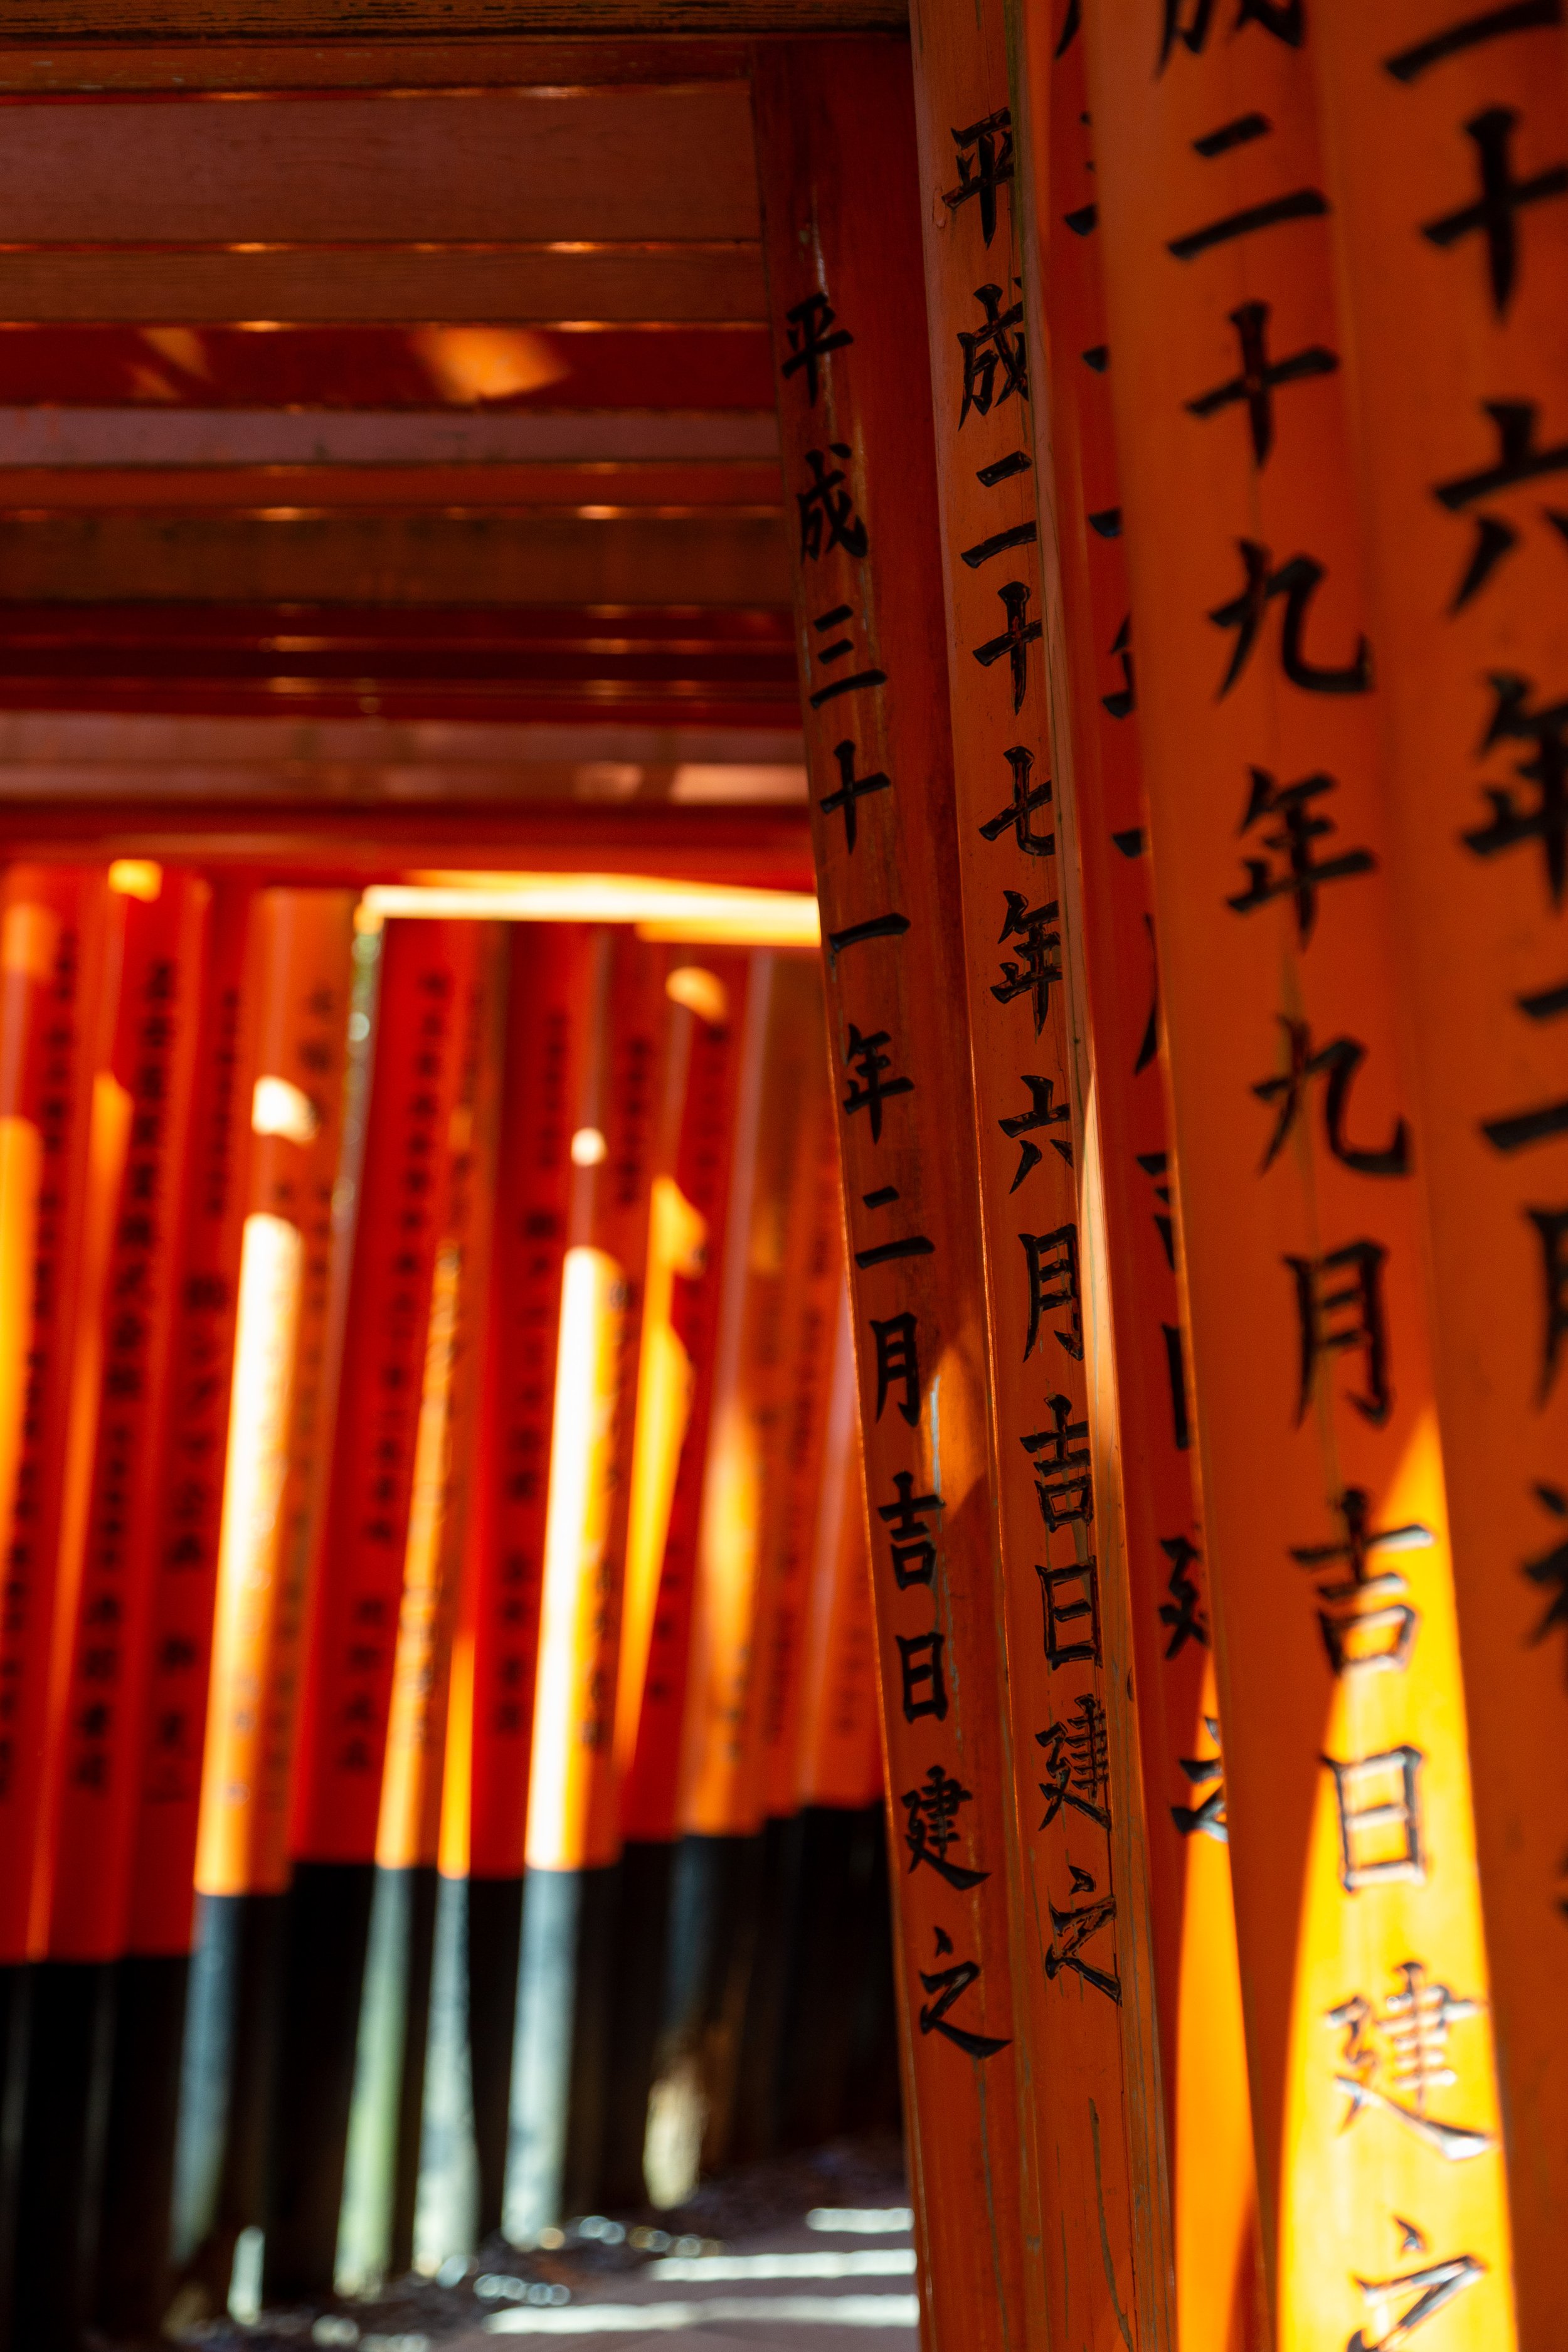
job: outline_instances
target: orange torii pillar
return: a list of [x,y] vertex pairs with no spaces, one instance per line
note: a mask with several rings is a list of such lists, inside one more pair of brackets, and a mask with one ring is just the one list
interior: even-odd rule
[[174,2250],[179,2264],[193,2264],[218,2308],[226,2302],[238,2231],[262,2220],[272,2044],[288,1870],[287,1836],[308,1552],[316,1525],[331,1252],[331,1206],[343,1132],[345,1046],[353,982],[353,896],[347,892],[264,889],[256,899],[243,983],[255,991],[251,1050],[237,1057],[235,1117],[247,1137],[237,1178],[241,1225],[231,1360],[221,1365],[227,1444],[214,1467],[218,1529],[209,1690],[195,1833],[196,1942],[188,2009],[174,2189]]
[[888,2032],[893,1992],[886,1953],[887,1838],[876,1654],[852,1329],[847,1292],[841,1280],[835,1315],[816,1515],[805,1616],[795,1797],[801,1812],[800,1900],[790,1952],[790,1975],[780,2058],[779,2125],[785,2146],[822,2146],[842,2131],[887,2123],[896,2110],[896,2035]]
[[172,1305],[168,1403],[151,1515],[153,1563],[145,1716],[141,1738],[127,1953],[119,1970],[111,2082],[105,2139],[95,2316],[107,2332],[151,2332],[167,2309],[171,2206],[195,1910],[195,1867],[248,1161],[257,987],[253,944],[258,892],[253,877],[217,877],[212,885],[188,1139],[178,1277]]
[[[644,2161],[649,2101],[665,2007],[665,1962],[677,1846],[677,1801],[714,1373],[715,1340],[723,1285],[732,1163],[750,1148],[736,1139],[752,957],[729,953],[675,966],[665,982],[672,1005],[662,1125],[653,1181],[616,1735],[623,1840],[618,1954],[614,1985],[603,2197],[606,2202],[640,2203],[647,2193]],[[755,1127],[758,1088],[744,1087],[749,1129]]]
[[154,1559],[153,1509],[163,1423],[208,892],[200,879],[135,860],[110,866],[98,985],[83,1010],[91,1088],[89,1159],[58,1552],[39,1842],[32,1888],[26,2089],[22,2117],[12,2323],[18,2344],[73,2345],[94,2298],[82,2254],[97,2232],[86,2209],[95,2180],[90,2118],[111,2043],[115,1969],[127,1938]]
[[1081,25],[1062,6],[1019,6],[1014,170],[1026,205],[1025,296],[1037,462],[1054,504],[1054,526],[1043,551],[1044,647],[1052,676],[1052,771],[1074,978],[1080,974],[1096,1123],[1096,1165],[1103,1201],[1105,1271],[1094,1331],[1121,1465],[1108,1494],[1104,1543],[1121,1537],[1129,1591],[1174,2275],[1174,2338],[1185,2352],[1260,2344],[1263,2309],[1255,2179],[1232,1896],[1217,1747],[1218,1702],[1180,1307],[1155,945],[1099,238],[1090,232],[1096,184]]
[[524,2245],[595,2198],[603,2158],[607,2042],[621,1837],[615,1751],[617,1672],[655,1118],[668,1036],[667,950],[605,929],[595,937],[589,983],[589,1027],[571,1150],[573,1169],[554,1398],[526,1843],[526,1869],[503,2221],[509,2237]]
[[[479,2184],[478,2241],[500,2231],[505,2174],[552,1414],[572,1163],[589,1007],[585,1007],[593,935],[582,926],[514,924],[509,944],[507,1027],[484,1393],[469,1535],[469,1626],[455,1652],[447,1788],[442,1820],[443,1870],[468,1872],[468,1982],[470,2065]],[[467,1754],[451,1752],[467,1731]]]
[[8,2088],[29,1950],[30,1906],[40,1841],[52,1636],[90,1129],[92,1021],[104,942],[107,891],[104,869],[12,865],[0,884],[0,1536],[6,1570],[0,1603],[0,1968]]
[[1380,685],[1387,701],[1387,764],[1404,982],[1415,1040],[1422,1176],[1431,1219],[1438,1410],[1449,1496],[1482,1892],[1497,2026],[1520,2337],[1534,2352],[1561,2337],[1564,2210],[1568,2209],[1568,2057],[1557,1998],[1568,1956],[1568,1691],[1563,1627],[1568,1621],[1568,614],[1564,573],[1568,469],[1568,43],[1561,5],[1473,6],[1461,0],[1402,0],[1373,11],[1328,1],[1312,15],[1327,197],[1333,206]]
[[438,1906],[443,1897],[438,1869],[452,1649],[472,1493],[485,1331],[491,1303],[491,1250],[504,1014],[502,953],[507,941],[498,926],[480,926],[472,980],[461,1009],[465,1025],[458,1087],[446,1142],[445,1214],[434,1273],[375,1846],[379,1889],[400,1883],[392,1913],[405,1922],[401,2048],[391,2058],[397,2078],[395,2158],[393,2168],[387,2267],[395,2277],[413,2265]]
[[1112,1381],[1096,1339],[1094,1275],[1104,1246],[1097,1134],[1072,1037],[1084,1017],[1081,980],[1067,950],[1072,883],[1054,807],[1039,519],[1022,286],[1022,179],[1013,158],[1004,0],[968,12],[916,6],[912,32],[955,780],[958,855],[977,1129],[1017,1819],[1025,1892],[1013,1923],[1030,2064],[1026,2130],[1043,2244],[1053,2250],[1039,2281],[1053,2336],[1131,2330],[1151,2347],[1166,2342],[1169,2253],[1147,1891],[1131,1676],[1132,1644],[1119,1502]]
[[785,2084],[782,2037],[795,1966],[805,1828],[798,1792],[810,1591],[833,1374],[832,1343],[844,1286],[843,1216],[835,1108],[820,1043],[823,1010],[821,978],[813,962],[809,976],[810,1055],[795,1110],[800,1128],[784,1254],[783,1349],[775,1405],[778,1415],[763,1588],[752,1665],[755,1803],[764,1841],[758,1941],[742,2030],[730,2156],[735,2161],[773,2152]]
[[1145,0],[1085,0],[1097,194],[1084,230],[1101,240],[1171,1078],[1179,1213],[1219,1679],[1220,1764],[1233,1868],[1262,2226],[1277,2348],[1396,2343],[1442,2307],[1447,2342],[1507,2347],[1512,2336],[1508,2251],[1442,1473],[1434,1409],[1413,1163],[1421,1148],[1400,1053],[1378,733],[1307,15],[1292,5],[1249,9],[1239,26]]
[[267,2299],[331,2290],[361,2000],[374,1880],[374,1854],[432,1289],[449,1197],[451,1125],[461,1094],[469,1000],[477,977],[480,927],[459,920],[391,923],[383,940],[380,992],[331,1468],[310,1610],[289,1844],[292,1864],[281,1983],[264,2276]]
[[1029,2342],[1020,2209],[1020,2029],[1009,1929],[1013,1790],[997,1625],[1000,1576],[991,1486],[985,1326],[961,929],[954,888],[952,751],[912,111],[907,55],[890,44],[821,43],[758,47],[752,78],[785,480],[792,499],[797,634],[844,1184],[891,1803],[897,1817],[897,1966],[903,2015],[910,2157],[928,2343],[1000,2349]]

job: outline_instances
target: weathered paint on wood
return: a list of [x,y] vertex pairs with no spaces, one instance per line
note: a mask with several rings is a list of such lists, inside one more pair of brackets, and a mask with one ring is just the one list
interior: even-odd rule
[[1103,1247],[1090,1134],[1072,1062],[1064,911],[1066,863],[1054,814],[1038,519],[1022,285],[1021,174],[1013,150],[1004,5],[990,0],[973,13],[916,5],[912,36],[955,785],[957,855],[978,1150],[1004,1601],[1022,1885],[1014,1922],[1027,2067],[1025,2109],[1033,2163],[1022,2226],[1037,2200],[1050,2341],[1165,2343],[1168,2258],[1142,1843],[1132,1725],[1124,1552],[1108,1535],[1117,1509],[1091,1311],[1090,1276]]
[[[1362,560],[1310,58],[1289,23],[1185,40],[1152,0],[1089,0],[1085,9],[1097,209],[1084,228],[1104,241],[1110,357],[1131,584],[1133,673],[1142,731],[1223,1738],[1193,1752],[1225,1792],[1243,1980],[1263,2236],[1279,2351],[1383,2336],[1420,2294],[1411,2275],[1447,2265],[1448,2344],[1507,2346],[1512,2332],[1501,2171],[1446,1517],[1411,1155],[1420,1150],[1396,1016],[1386,826]],[[1443,2048],[1455,2082],[1414,2105],[1399,2054],[1405,2016]]]
[[1568,362],[1567,43],[1559,7],[1459,12],[1435,0],[1402,0],[1372,12],[1333,1],[1313,11],[1312,34],[1345,322],[1345,374],[1354,423],[1392,814],[1391,855],[1432,1245],[1438,1408],[1447,1481],[1487,1938],[1493,1981],[1521,2343],[1546,2347],[1561,2330],[1562,2217],[1568,2196],[1568,2053],[1560,2021],[1568,1813],[1561,1762],[1568,1732],[1563,1645],[1568,1387],[1560,1358],[1568,1318],[1568,1144],[1564,1104],[1564,692],[1568,670],[1561,514]]
[[1175,2289],[1173,2337],[1188,2352],[1267,2342],[1234,1910],[1220,1799],[1204,1760],[1218,1710],[1176,1264],[1176,1233],[1136,699],[1127,634],[1130,604],[1109,376],[1084,358],[1107,341],[1099,239],[1078,233],[1095,192],[1083,39],[1064,37],[1065,17],[1021,5],[1016,12],[1017,133],[1031,215],[1025,278],[1041,509],[1046,657],[1051,667],[1052,769],[1063,858],[1069,974],[1084,996],[1074,1040],[1092,1096],[1105,1259],[1094,1327],[1103,1371],[1091,1389],[1090,1423],[1110,1422],[1095,1456],[1105,1486],[1105,1549],[1124,1557],[1136,1697],[1136,1748],[1124,1768],[1142,1780],[1152,1975],[1140,1989],[1157,2021]]
[[1019,2201],[1020,2068],[1008,1920],[1011,1762],[1002,1692],[982,1272],[958,909],[953,890],[952,772],[912,109],[908,58],[889,46],[803,44],[759,53],[753,83],[786,484],[804,502],[795,542],[797,627],[845,1194],[889,1790],[910,2153],[927,2342],[935,2347],[1015,2347],[1030,2341]]

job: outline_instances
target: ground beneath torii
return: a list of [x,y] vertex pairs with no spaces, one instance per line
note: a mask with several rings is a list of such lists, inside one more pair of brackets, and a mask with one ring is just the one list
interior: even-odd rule
[[510,2338],[531,2339],[534,2352],[548,2352],[552,2339],[601,2340],[604,2352],[666,2351],[678,2337],[693,2334],[708,2352],[916,2352],[913,2255],[900,2148],[891,2141],[847,2143],[810,2155],[755,2165],[706,2183],[679,2210],[595,2216],[568,2232],[561,2248],[522,2254],[494,2242],[456,2276],[455,2262],[436,2280],[410,2276],[372,2301],[264,2313],[254,2325],[210,2321],[176,2339],[205,2352],[299,2352],[302,2346],[355,2347],[362,2352],[495,2352]]

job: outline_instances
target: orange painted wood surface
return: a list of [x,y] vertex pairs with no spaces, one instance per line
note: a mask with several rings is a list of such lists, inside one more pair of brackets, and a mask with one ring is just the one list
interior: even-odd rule
[[[1243,1982],[1264,2246],[1278,2352],[1322,2342],[1380,2341],[1440,2284],[1448,2344],[1504,2346],[1511,2339],[1507,2240],[1442,1476],[1430,1382],[1407,1071],[1401,1060],[1373,680],[1310,58],[1295,11],[1259,13],[1236,31],[1136,0],[1089,0],[1084,13],[1097,195],[1079,226],[1101,242],[1170,1066],[1176,1166],[1223,1736],[1193,1753],[1225,1794]],[[1404,2021],[1452,2069],[1453,2084],[1412,2097]]]
[[498,925],[481,926],[459,1013],[462,1033],[459,1082],[444,1145],[445,1211],[433,1275],[375,1844],[377,1864],[395,1870],[434,1864],[440,1849],[453,1649],[468,1538],[487,1319],[490,1302],[499,1103],[504,1039],[503,958],[506,937]]
[[1065,869],[1054,805],[1037,483],[1023,286],[1022,188],[1010,109],[1004,5],[990,0],[971,17],[920,6],[912,30],[954,769],[957,854],[977,1136],[1019,1868],[1015,1919],[1016,1981],[1026,1988],[1026,2228],[1053,2251],[1039,2274],[1049,2334],[1109,2346],[1131,2330],[1152,2346],[1165,2341],[1166,2242],[1138,1806],[1121,1549],[1108,1538],[1110,1449],[1091,1424],[1092,1340],[1088,1295],[1098,1212],[1083,1179],[1088,1136],[1071,1059]]
[[295,1856],[314,1861],[369,1861],[374,1849],[433,1282],[450,1199],[450,1134],[462,1087],[466,1016],[479,950],[479,928],[463,922],[390,923],[384,937],[374,1054],[342,1359],[369,1373],[343,1383],[338,1409],[320,1568],[312,1595],[290,1843]]
[[1403,989],[1414,1044],[1421,1174],[1430,1212],[1438,1407],[1447,1478],[1487,1935],[1496,2008],[1521,2342],[1546,2347],[1561,2329],[1562,2218],[1568,2194],[1568,2055],[1553,2011],[1563,1963],[1568,1808],[1560,1765],[1568,1722],[1562,1638],[1568,1436],[1568,1112],[1564,1106],[1564,695],[1568,676],[1562,523],[1568,384],[1568,37],[1552,5],[1474,11],[1409,0],[1371,11],[1331,3],[1314,11],[1312,36],[1345,325],[1345,378],[1354,423],[1387,770]]
[[142,1727],[128,1947],[132,1953],[179,1953],[189,1949],[194,1911],[194,1875],[209,1683],[244,1219],[247,1192],[258,988],[255,955],[258,893],[247,881],[217,883],[208,915],[184,1184],[179,1281],[173,1313],[168,1408],[153,1513],[154,1562],[145,1720]]
[[505,1877],[521,1874],[535,1693],[551,1432],[574,1131],[583,1044],[587,935],[581,928],[516,925],[508,940],[506,1060],[498,1169],[493,1292],[486,1337],[488,1364],[471,1547],[475,1578],[469,1868],[474,1875]]
[[170,1347],[186,1210],[184,1178],[200,1015],[208,886],[189,873],[110,868],[106,962],[97,1013],[82,1287],[77,1320],[66,1510],[58,1558],[44,1843],[33,1893],[31,1942],[38,1953],[74,1961],[111,1959],[125,1948],[130,1916],[157,1555],[154,1513],[165,1422]]
[[216,1895],[281,1891],[289,1880],[288,1840],[310,1563],[318,1531],[330,1422],[326,1361],[332,1255],[332,1202],[343,1131],[343,1085],[353,937],[349,893],[268,890],[259,893],[254,921],[255,1046],[238,1110],[250,1128],[217,1567],[211,1674],[195,1867],[197,1891]]
[[0,1055],[0,1520],[7,1560],[0,1651],[0,1958],[17,1962],[28,1957],[29,1907],[40,1839],[58,1549],[61,1527],[81,1236],[88,1182],[94,1009],[103,956],[107,895],[103,868],[50,868],[17,864],[0,881],[0,985],[4,990]]
[[807,1301],[824,1077],[819,976],[805,960],[771,955],[755,960],[743,1057],[752,1065],[742,1080],[756,1090],[756,1124],[744,1156],[738,1154],[721,1282],[682,1748],[679,1817],[684,1833],[745,1837],[759,1829],[766,1811],[768,1667],[791,1502],[790,1433],[799,1311]]
[[927,2342],[1008,2347],[1026,2341],[1019,2183],[1019,2058],[1007,1912],[1011,1757],[1001,1704],[997,1550],[990,1482],[984,1286],[980,1255],[961,939],[954,887],[952,760],[912,101],[907,58],[889,46],[800,44],[758,50],[753,86],[786,487],[800,503],[793,549],[813,824],[826,950],[830,1057],[837,1099],[889,1790],[911,1832],[894,1851],[896,1947],[906,2071],[906,2118]]
[[796,1799],[799,1805],[856,1807],[874,1801],[884,1787],[870,1570],[851,1322],[847,1291],[840,1293],[834,1331],[831,1380],[824,1435],[821,1486],[807,1609],[801,1728],[797,1755]]
[[[677,1835],[678,1804],[701,1521],[715,1373],[715,1344],[721,1301],[735,1154],[750,1149],[742,1133],[742,1049],[753,960],[748,956],[705,957],[699,968],[718,982],[721,998],[697,1011],[695,991],[684,1017],[690,1023],[681,1126],[670,1178],[679,1205],[696,1223],[683,1233],[684,1252],[672,1264],[667,1312],[669,1336],[689,1370],[685,1420],[653,1585],[637,1650],[624,1650],[617,1716],[623,1834],[628,1840],[664,1842]],[[755,1087],[747,1094],[747,1122],[755,1124]]]
[[1114,1439],[1106,1536],[1124,1552],[1149,1888],[1149,1918],[1175,2284],[1173,2339],[1185,2348],[1267,2343],[1241,2002],[1222,1790],[1208,1759],[1218,1706],[1176,1261],[1176,1232],[1127,579],[1098,237],[1081,232],[1096,193],[1083,40],[1064,12],[1024,7],[1018,13],[1022,135],[1033,208],[1026,300],[1041,484],[1047,657],[1052,671],[1052,759],[1067,884],[1068,943],[1084,1002],[1076,1046],[1090,1066],[1106,1276],[1095,1334],[1105,1360],[1096,1389]]
[[667,950],[640,941],[631,929],[595,932],[588,982],[589,1024],[576,1108],[552,1439],[537,1682],[525,1846],[528,1867],[571,1871],[603,1866],[617,1858],[621,1835],[615,1751],[617,1671],[655,1125],[668,1036]]

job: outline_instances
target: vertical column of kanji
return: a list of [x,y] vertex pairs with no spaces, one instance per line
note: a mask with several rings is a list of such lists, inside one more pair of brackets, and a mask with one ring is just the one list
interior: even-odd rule
[[[232,1360],[203,1370],[221,1382],[227,1438],[215,1455],[218,1526],[210,1680],[195,1834],[196,1941],[176,2158],[174,2254],[195,2266],[221,2308],[239,2230],[259,2221],[284,1895],[305,1575],[321,1425],[321,1368],[328,1308],[332,1195],[344,1129],[344,1081],[353,946],[350,892],[264,889],[256,898],[245,982],[254,988],[253,1045],[224,1080],[238,1089],[231,1115],[246,1141],[233,1205],[240,1223]],[[185,1512],[197,1495],[183,1483],[176,1489],[171,1558],[184,1566]],[[213,1411],[210,1392],[193,1384],[191,1412]]]
[[513,2062],[505,2222],[509,2236],[529,2244],[567,2211],[593,2207],[603,2161],[607,2038],[620,1835],[614,1730],[654,1126],[669,1007],[664,986],[668,951],[605,929],[595,937],[575,1129],[552,1422],[536,1698],[530,1773],[518,2031]]
[[246,1188],[256,1006],[254,881],[243,878],[215,881],[207,921],[175,1290],[172,1302],[168,1402],[150,1521],[153,1560],[145,1719],[142,1729],[127,1954],[119,1974],[94,2317],[110,2332],[152,2330],[167,2306],[169,2221],[195,1897],[194,1874]]
[[1457,0],[1400,0],[1375,12],[1323,5],[1315,18],[1330,195],[1335,206],[1387,739],[1407,1000],[1413,1011],[1424,1181],[1434,1238],[1436,1364],[1474,1772],[1483,1899],[1496,2005],[1521,2341],[1548,2345],[1561,2327],[1562,2217],[1568,2196],[1568,2058],[1556,2013],[1568,1913],[1568,1790],[1560,1763],[1568,1721],[1560,1628],[1568,1619],[1568,1158],[1563,1024],[1568,1006],[1568,613],[1563,595],[1568,471],[1568,58],[1560,0],[1479,9]]
[[1085,0],[1095,162],[1153,865],[1234,1881],[1263,2230],[1279,2346],[1391,2340],[1457,2297],[1451,2340],[1505,2345],[1511,2332],[1501,2177],[1440,1455],[1435,1429],[1405,1082],[1396,1038],[1388,866],[1324,194],[1317,149],[1308,17],[1294,0],[1226,12],[1154,0]]
[[1127,2325],[1161,2341],[1167,2265],[1160,2124],[1143,1941],[1148,1935],[1129,1691],[1128,1633],[1121,1544],[1106,1538],[1117,1498],[1101,1492],[1097,1529],[1080,1274],[1089,1254],[1079,1186],[1086,1135],[1071,1076],[1064,972],[1061,872],[1051,802],[1037,510],[1003,0],[959,18],[932,6],[915,10],[916,97],[948,636],[961,889],[973,1063],[1016,1793],[1026,1873],[1018,1963],[1030,1990],[1031,2102],[1045,2240],[1065,2250],[1048,2270],[1056,2328]]
[[1181,1328],[1152,912],[1131,659],[1129,593],[1111,406],[1084,44],[1078,11],[1060,5],[1016,8],[1021,168],[1027,170],[1026,295],[1041,506],[1046,656],[1052,677],[1051,740],[1071,972],[1085,996],[1077,1052],[1089,1055],[1109,1296],[1100,1301],[1110,1325],[1095,1389],[1113,1393],[1113,1485],[1102,1498],[1124,1544],[1148,1872],[1155,2018],[1159,2029],[1179,2342],[1189,2347],[1250,2341],[1263,2319],[1256,2186],[1229,1865],[1216,1754],[1217,1702]]
[[100,1291],[90,1329],[78,1342],[97,1374],[83,1402],[81,1514],[69,1557],[62,1557],[55,1653],[57,1702],[50,1756],[47,1848],[33,1893],[37,1947],[54,1958],[105,1962],[121,1950],[128,1929],[154,1559],[153,1520],[184,1203],[183,1163],[195,1061],[207,886],[192,876],[136,866],[126,898],[115,1004],[107,1012],[104,1062],[95,1075],[94,1158],[106,1215]]
[[331,2291],[342,2192],[355,2041],[374,1875],[374,1858],[431,1295],[448,1192],[450,1130],[463,1071],[463,1011],[478,951],[478,928],[460,920],[392,923],[384,939],[380,1008],[344,1349],[346,1371],[337,1413],[331,1483],[308,1640],[289,1843],[293,1863],[283,1972],[266,2258],[268,2296]]
[[580,1087],[591,933],[578,926],[514,925],[508,957],[507,1060],[501,1114],[485,1419],[475,1512],[472,1733],[468,1855],[468,1973],[469,2032],[479,2184],[478,2232],[480,2240],[500,2229],[520,1943],[531,1745],[533,1727],[552,1418],[572,1167],[570,1150]]
[[890,1786],[912,1793],[928,1832],[896,1880],[910,2133],[927,2325],[934,2344],[1009,2345],[1025,2340],[1024,2243],[1019,2221],[1019,2090],[1008,1921],[1011,1758],[1000,1698],[997,1550],[990,1479],[984,1305],[960,930],[953,890],[951,742],[919,221],[919,180],[907,58],[889,43],[770,47],[754,58],[753,85],[786,478],[800,502],[795,582],[814,835],[826,953],[830,1048],[837,1094]]

